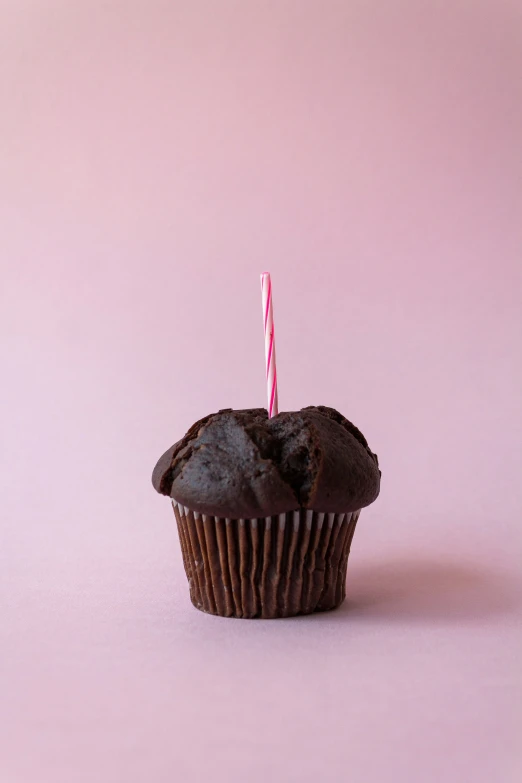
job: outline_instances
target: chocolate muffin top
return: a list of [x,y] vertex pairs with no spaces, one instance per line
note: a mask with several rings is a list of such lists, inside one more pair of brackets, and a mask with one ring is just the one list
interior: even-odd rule
[[372,503],[378,497],[380,486],[380,472],[376,455],[372,453],[362,433],[336,410],[323,406],[311,406],[296,412],[283,412],[270,419],[265,409],[223,410],[205,417],[193,425],[184,437],[164,453],[153,471],[152,482],[157,492],[171,497],[193,511],[224,518],[252,518],[268,516],[303,508],[321,512],[343,513],[357,510]]

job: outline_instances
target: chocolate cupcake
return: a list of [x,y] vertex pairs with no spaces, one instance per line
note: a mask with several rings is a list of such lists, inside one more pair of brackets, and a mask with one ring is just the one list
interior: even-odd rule
[[192,602],[199,609],[212,614],[248,618],[285,617],[336,608],[344,600],[348,554],[360,510],[377,499],[381,482],[378,462],[360,431],[333,408],[312,406],[297,412],[283,412],[269,419],[266,409],[222,410],[195,423],[183,438],[160,457],[151,477],[156,490],[172,499]]

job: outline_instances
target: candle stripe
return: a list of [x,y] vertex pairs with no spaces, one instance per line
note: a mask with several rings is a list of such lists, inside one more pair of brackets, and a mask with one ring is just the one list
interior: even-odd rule
[[268,318],[269,316],[269,312],[271,305],[271,280],[268,274],[268,285],[267,283],[268,288],[266,298],[266,302],[264,322],[264,327],[266,332]]
[[268,378],[272,353],[273,345],[273,331],[270,337],[270,343],[267,361],[266,368],[266,372]]

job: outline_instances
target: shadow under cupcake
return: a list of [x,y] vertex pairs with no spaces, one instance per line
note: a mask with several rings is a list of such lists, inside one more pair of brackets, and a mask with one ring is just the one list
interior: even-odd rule
[[344,600],[349,551],[360,511],[379,495],[380,475],[377,458],[358,429],[334,409],[318,405],[295,412],[283,412],[269,419],[266,409],[223,410],[197,421],[183,437],[159,459],[152,476],[154,489],[172,499],[192,603],[202,611],[226,617],[251,618],[277,618],[328,610],[339,606]]

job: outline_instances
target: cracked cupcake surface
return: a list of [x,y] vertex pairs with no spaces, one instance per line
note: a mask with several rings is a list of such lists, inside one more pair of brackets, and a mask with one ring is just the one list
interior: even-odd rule
[[371,452],[362,433],[336,410],[323,406],[311,406],[295,412],[283,412],[269,420],[266,409],[223,410],[205,417],[193,425],[184,437],[164,453],[154,469],[152,479],[155,489],[194,511],[223,518],[256,518],[302,509],[336,513],[355,511],[372,503],[379,495],[380,479],[377,456]]

